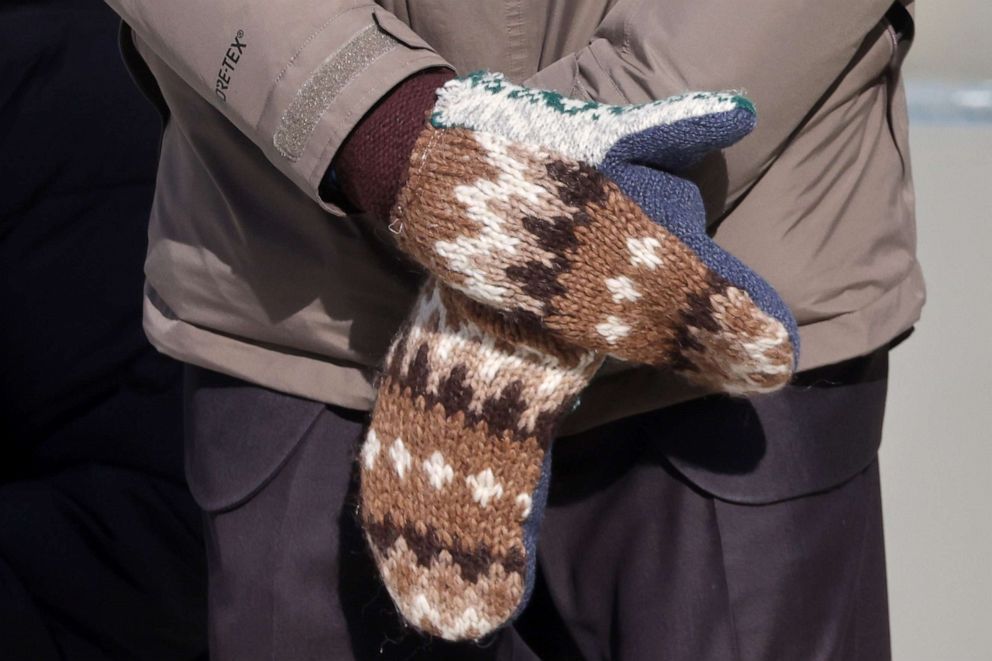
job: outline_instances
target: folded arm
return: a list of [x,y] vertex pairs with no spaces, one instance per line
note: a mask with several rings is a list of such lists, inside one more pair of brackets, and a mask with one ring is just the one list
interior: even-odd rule
[[557,61],[528,80],[526,84],[611,103],[636,103],[693,90],[741,89],[755,104],[760,122],[750,138],[722,152],[726,163],[726,196],[716,205],[719,212],[727,208],[759,178],[793,133],[854,58],[866,36],[878,27],[892,0],[799,0],[791,2],[760,0],[744,3],[734,0],[669,0],[665,2],[621,0],[600,24],[588,46]]
[[319,199],[318,187],[335,151],[367,111],[401,81],[424,69],[448,66],[444,59],[394,16],[368,0],[283,0],[269,3],[226,0],[205,3],[188,0],[106,0],[132,30],[139,48],[148,48],[171,66],[190,86],[208,100],[257,145],[264,155],[312,198],[335,211]]

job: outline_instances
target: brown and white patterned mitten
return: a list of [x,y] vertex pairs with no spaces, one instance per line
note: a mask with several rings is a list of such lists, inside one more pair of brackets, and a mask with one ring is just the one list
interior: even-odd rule
[[430,634],[451,640],[480,638],[512,619],[525,603],[534,580],[537,535],[548,489],[551,443],[559,421],[567,413],[602,360],[597,355],[562,344],[541,331],[521,325],[432,280],[425,285],[410,317],[391,347],[381,378],[371,424],[359,456],[361,475],[360,518],[382,578],[401,615],[412,625]]
[[391,350],[361,454],[360,516],[383,579],[402,615],[417,628],[448,639],[479,638],[508,622],[524,606],[534,575],[537,532],[547,487],[550,444],[558,424],[605,355],[668,368],[712,390],[739,393],[770,391],[787,383],[797,360],[798,336],[793,318],[772,287],[706,236],[704,208],[694,185],[672,174],[707,152],[733,144],[753,127],[754,108],[735,94],[694,94],[637,106],[607,106],[513,85],[497,74],[481,73],[449,81],[439,90],[431,119],[417,135],[390,218],[399,246],[428,271],[432,278]]
[[636,106],[612,106],[566,99],[557,94],[515,86],[496,74],[481,73],[449,81],[439,91],[433,115],[414,145],[406,178],[391,215],[399,246],[445,284],[517,320],[540,327],[566,343],[633,362],[667,367],[702,385],[723,391],[741,393],[775,389],[789,380],[797,357],[798,338],[794,318],[774,290],[760,277],[714,243],[705,230],[705,212],[696,186],[666,170],[687,166],[707,152],[734,143],[754,127],[754,109],[744,97],[730,93],[694,94]]

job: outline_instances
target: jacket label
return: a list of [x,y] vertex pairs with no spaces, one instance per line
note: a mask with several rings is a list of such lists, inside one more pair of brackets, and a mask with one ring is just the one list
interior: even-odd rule
[[220,100],[226,102],[226,94],[229,88],[238,63],[243,55],[247,45],[244,39],[244,30],[238,30],[233,41],[229,46],[226,52],[219,68],[215,85],[215,93]]

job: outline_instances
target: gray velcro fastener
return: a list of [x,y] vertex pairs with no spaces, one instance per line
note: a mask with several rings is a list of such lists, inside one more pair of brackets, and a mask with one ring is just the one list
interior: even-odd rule
[[287,159],[295,162],[303,153],[322,115],[346,85],[376,60],[397,46],[399,42],[373,25],[364,29],[326,59],[312,74],[301,87],[280,119],[279,125],[273,137],[274,146]]

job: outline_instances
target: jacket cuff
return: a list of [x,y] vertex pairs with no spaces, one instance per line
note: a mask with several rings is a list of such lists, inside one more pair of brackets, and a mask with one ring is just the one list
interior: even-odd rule
[[[303,48],[272,89],[258,123],[259,132],[270,135],[266,148],[270,160],[324,209],[340,215],[346,212],[334,199],[322,199],[320,192],[322,180],[333,158],[348,135],[376,103],[404,80],[422,70],[450,66],[410,29],[388,12],[375,9],[351,11],[339,16]],[[330,44],[339,45],[327,56]]]

